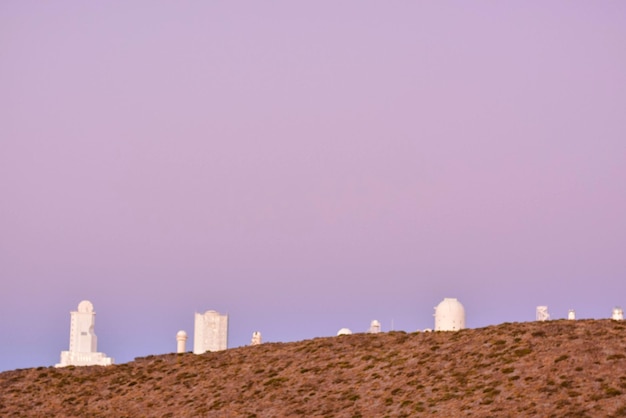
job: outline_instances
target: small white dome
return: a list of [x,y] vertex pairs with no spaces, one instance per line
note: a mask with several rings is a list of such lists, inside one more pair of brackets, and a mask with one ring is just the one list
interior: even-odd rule
[[342,328],[338,331],[337,336],[344,335],[351,335],[352,333],[352,331],[350,329],[346,328]]
[[185,337],[185,338],[187,337],[187,333],[183,330],[181,330],[177,332],[176,336],[179,337]]

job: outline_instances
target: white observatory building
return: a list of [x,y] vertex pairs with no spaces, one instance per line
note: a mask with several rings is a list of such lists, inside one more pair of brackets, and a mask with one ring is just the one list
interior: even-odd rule
[[209,351],[213,352],[227,349],[228,331],[228,316],[219,313],[213,310],[209,310],[203,314],[195,313],[194,336],[194,345],[193,354],[201,354]]
[[177,345],[177,353],[184,353],[186,352],[186,348],[187,334],[184,330],[179,330],[176,335]]
[[259,345],[262,343],[262,339],[261,332],[257,331],[256,331],[254,332],[253,332],[251,340],[251,345]]
[[352,333],[352,331],[350,329],[346,328],[342,328],[337,332],[337,336],[346,335],[351,335]]
[[368,333],[376,334],[381,332],[381,325],[379,321],[377,320],[372,320],[370,326],[368,330]]
[[547,321],[550,319],[550,315],[548,311],[548,306],[537,306],[536,309],[536,321]]
[[612,317],[611,317],[613,320],[620,321],[624,320],[624,313],[622,308],[620,307],[614,307],[612,311]]
[[69,350],[61,352],[60,363],[54,367],[76,366],[99,365],[105,366],[113,364],[114,360],[103,353],[97,352],[97,338],[94,331],[95,321],[95,313],[92,302],[84,300],[79,303],[77,311],[71,311],[70,335]]
[[444,300],[435,307],[435,325],[434,327],[435,331],[457,331],[465,328],[465,311],[463,305],[455,298],[444,298]]

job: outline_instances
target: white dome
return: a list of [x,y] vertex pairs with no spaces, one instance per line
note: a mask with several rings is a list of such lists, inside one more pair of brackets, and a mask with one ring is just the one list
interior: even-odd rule
[[177,332],[176,336],[179,337],[185,337],[185,338],[187,337],[187,333],[183,330],[181,330]]
[[435,309],[435,331],[456,331],[465,328],[465,313],[463,305],[455,298],[445,298]]
[[86,300],[84,300],[80,302],[78,306],[78,312],[85,313],[90,313],[94,311],[93,306],[93,305],[90,301]]
[[342,328],[338,331],[337,336],[344,335],[351,335],[352,333],[352,331],[350,329],[346,328]]

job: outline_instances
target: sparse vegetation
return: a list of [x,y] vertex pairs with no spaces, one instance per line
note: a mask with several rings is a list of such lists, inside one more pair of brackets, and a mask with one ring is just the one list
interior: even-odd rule
[[272,343],[197,356],[189,353],[146,356],[126,364],[104,367],[33,368],[0,373],[0,416],[81,416],[108,417],[133,416],[162,417],[199,416],[208,417],[325,416],[348,417],[395,416],[547,416],[626,416],[626,355],[621,353],[626,344],[626,330],[622,323],[608,320],[513,323],[459,332],[358,334],[309,340],[295,343]]

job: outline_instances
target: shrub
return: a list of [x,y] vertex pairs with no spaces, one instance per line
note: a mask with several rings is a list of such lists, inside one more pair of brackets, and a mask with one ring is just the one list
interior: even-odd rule
[[622,393],[621,391],[615,388],[610,387],[606,387],[604,391],[606,396],[610,397],[617,396],[621,395]]
[[518,349],[514,351],[514,354],[518,357],[522,357],[527,355],[531,353],[532,351],[532,349],[528,348],[524,348],[522,349]]

